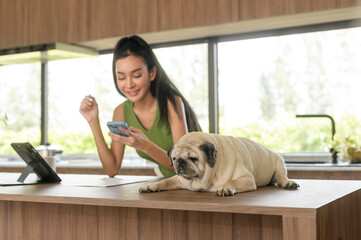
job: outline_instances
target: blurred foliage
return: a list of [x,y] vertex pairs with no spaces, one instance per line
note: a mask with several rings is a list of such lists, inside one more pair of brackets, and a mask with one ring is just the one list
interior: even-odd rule
[[[327,119],[318,118],[296,119],[293,114],[289,114],[289,115],[265,121],[260,121],[241,127],[234,128],[228,132],[224,131],[224,127],[220,127],[220,132],[225,135],[249,138],[271,149],[282,153],[303,152],[330,152],[332,140],[331,125]],[[336,134],[342,135],[346,132],[350,135],[361,136],[361,129],[360,120],[353,116],[347,116],[337,122],[336,120]]]
[[94,140],[93,136],[90,131],[88,134],[80,133],[81,132],[77,133],[62,134],[61,132],[51,131],[49,134],[49,141],[50,143],[54,142],[62,147],[63,153],[82,153],[84,154],[97,153],[97,151]]
[[[39,128],[24,128],[20,131],[10,130],[6,130],[5,132],[5,127],[1,126],[0,127],[0,154],[14,154],[15,152],[10,145],[13,142],[29,142],[34,146],[35,146],[39,145],[40,141],[40,133]],[[34,141],[34,139],[39,139],[39,141]]]
[[[96,147],[92,133],[85,134],[80,132],[76,133],[67,133],[56,131],[51,131],[49,134],[49,143],[53,143],[56,142],[56,145],[61,147],[64,154],[90,154],[97,153]],[[12,131],[6,131],[6,135],[0,126],[1,137],[0,140],[0,154],[15,154],[15,152],[10,145],[13,142],[29,142],[35,147],[40,145],[40,132],[38,128],[30,128],[24,129],[20,132]],[[131,148],[126,146],[126,152],[136,152]],[[108,144],[110,144],[110,138],[104,133]],[[35,141],[30,139],[39,139],[39,141]]]
[[[331,147],[331,125],[327,119],[318,119],[314,118],[308,119],[295,119],[293,114],[265,121],[259,121],[243,127],[237,127],[225,132],[224,127],[220,126],[220,134],[249,138],[266,146],[271,149],[282,153],[301,152],[329,152]],[[88,154],[97,152],[93,137],[90,131],[86,134],[79,132],[66,133],[59,131],[51,131],[49,134],[49,143],[55,142],[62,147],[64,154],[72,154],[81,153]],[[35,146],[40,145],[40,132],[38,128],[27,128],[20,131],[3,131],[5,126],[0,126],[1,137],[0,140],[0,150],[1,154],[10,154],[14,153],[10,145],[11,142],[22,141],[28,141]],[[347,116],[342,119],[336,120],[336,137],[340,138],[343,136],[352,136],[356,137],[361,136],[361,129],[360,120],[354,116]],[[109,145],[111,139],[107,136],[107,132],[103,133]],[[134,149],[127,147],[125,152],[134,152]],[[39,141],[29,140],[30,139],[39,139]]]
[[334,149],[334,150],[338,152],[340,157],[348,156],[350,154],[349,150],[350,148],[359,151],[361,150],[361,129],[360,120],[355,117],[356,116],[351,116],[342,120],[340,124],[341,125],[341,129],[335,135],[335,137],[333,141],[331,141],[331,145]]

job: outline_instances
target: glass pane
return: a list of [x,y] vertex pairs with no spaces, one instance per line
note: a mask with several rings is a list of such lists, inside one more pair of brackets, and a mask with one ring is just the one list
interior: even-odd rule
[[190,45],[153,49],[159,61],[171,80],[176,86],[192,107],[197,116],[203,131],[208,131],[209,122],[208,121],[208,75],[207,44],[193,44],[195,45]]
[[117,105],[125,100],[115,89],[111,70],[112,68],[112,54],[107,54],[92,58],[54,61],[49,62],[49,142],[53,145],[57,145],[61,146],[64,154],[75,153],[95,153],[97,152],[94,140],[89,126],[84,118],[79,112],[80,103],[84,96],[90,94],[96,98],[99,108],[99,114],[101,125],[106,140],[109,144],[111,140],[107,135],[108,129],[105,122],[112,121],[113,111]]
[[41,104],[40,91],[41,87],[40,68],[40,64],[22,64],[18,65],[12,65],[0,66],[0,148],[0,154],[13,154],[15,153],[10,146],[11,142],[29,142],[36,146],[40,144],[40,124]]
[[[75,153],[96,153],[96,147],[89,127],[86,121],[79,112],[79,108],[80,102],[84,96],[90,94],[96,97],[99,107],[99,113],[103,132],[107,142],[110,143],[111,139],[107,135],[108,129],[105,123],[112,119],[113,112],[114,108],[125,100],[123,97],[118,94],[114,86],[113,77],[111,71],[112,54],[106,54],[95,58],[66,60],[62,61],[54,61],[49,63],[49,142],[53,145],[61,145],[64,154]],[[173,81],[191,104],[198,104],[199,107],[194,109],[200,120],[204,118],[202,127],[208,127],[208,109],[207,80],[207,68],[204,68],[203,62],[207,62],[206,57],[206,47],[199,46],[197,47],[188,46],[179,48],[156,49],[165,63],[160,60],[162,65],[172,79],[174,75],[178,81]],[[193,60],[186,64],[182,64],[185,58],[190,57],[190,52],[194,55]],[[197,87],[204,97],[198,99],[197,91],[189,90]],[[133,148],[126,148],[126,152],[134,152]],[[183,83],[189,80],[189,84]],[[169,65],[169,61],[174,63]],[[183,54],[178,55],[179,51]]]
[[359,105],[359,97],[361,89],[361,28],[348,29],[336,30],[254,39],[219,43],[219,52],[220,130],[222,134],[247,137],[255,140],[273,149],[283,153],[296,152],[329,152],[331,137],[331,121],[326,118],[296,118],[295,114],[329,114],[336,120],[336,135],[361,135],[360,121],[361,117],[361,109]]

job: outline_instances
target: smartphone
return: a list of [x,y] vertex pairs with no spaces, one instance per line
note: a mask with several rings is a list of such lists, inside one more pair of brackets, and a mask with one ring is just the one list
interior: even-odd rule
[[129,130],[129,128],[126,122],[118,121],[108,121],[107,124],[108,127],[111,132],[124,136],[128,137],[129,136],[120,129],[123,128]]

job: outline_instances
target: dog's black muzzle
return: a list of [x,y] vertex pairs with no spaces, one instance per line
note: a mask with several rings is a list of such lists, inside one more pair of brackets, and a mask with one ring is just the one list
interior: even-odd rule
[[189,178],[193,178],[198,176],[196,172],[196,171],[189,167],[189,164],[183,159],[178,159],[175,169],[177,174],[180,176],[184,177],[188,179]]

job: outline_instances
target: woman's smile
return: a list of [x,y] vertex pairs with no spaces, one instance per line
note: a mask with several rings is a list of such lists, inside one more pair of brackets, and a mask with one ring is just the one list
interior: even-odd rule
[[140,90],[135,90],[131,91],[127,91],[127,93],[128,95],[133,97],[137,95],[138,94]]

